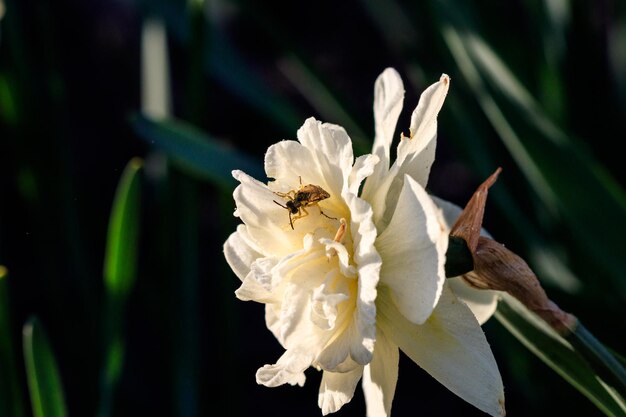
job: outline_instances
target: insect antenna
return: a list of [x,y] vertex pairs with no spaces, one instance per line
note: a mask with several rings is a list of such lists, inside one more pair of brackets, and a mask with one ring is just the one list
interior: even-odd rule
[[285,209],[289,210],[289,208],[281,204],[274,200],[272,201],[281,207]]

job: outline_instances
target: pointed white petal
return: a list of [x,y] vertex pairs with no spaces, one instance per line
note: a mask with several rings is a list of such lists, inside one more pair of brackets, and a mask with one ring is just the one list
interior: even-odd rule
[[395,392],[398,377],[399,351],[398,347],[389,340],[385,335],[382,329],[378,327],[377,338],[373,357],[371,363],[365,366],[362,383],[362,387],[364,392],[368,417],[389,417],[391,412],[391,407]]
[[324,415],[338,411],[341,407],[352,399],[357,384],[360,379],[363,372],[363,368],[359,367],[349,372],[343,373],[324,371],[321,382],[318,397],[318,405]]
[[391,340],[398,345],[403,352],[432,376],[454,393],[484,412],[496,417],[504,415],[504,395],[502,382],[497,365],[485,336],[474,316],[466,305],[458,300],[446,284],[439,302],[431,317],[422,325],[415,325],[405,319],[395,306],[386,290],[380,289],[378,303],[381,323]]
[[369,190],[367,180],[363,196],[372,204],[375,214],[374,221],[379,229],[384,228],[389,220],[394,209],[396,200],[402,187],[402,179],[405,174],[409,175],[421,185],[426,187],[431,167],[434,161],[437,130],[437,116],[442,106],[449,87],[449,77],[444,74],[437,83],[432,85],[422,93],[418,105],[412,115],[410,131],[410,137],[402,137],[397,149],[397,157],[389,172],[385,175]]
[[374,102],[375,136],[372,153],[380,158],[380,162],[376,167],[374,173],[368,178],[364,187],[362,197],[369,200],[378,186],[380,182],[389,169],[390,161],[390,149],[397,123],[399,115],[402,109],[404,94],[404,87],[400,76],[394,68],[388,68],[376,79],[374,90]]
[[422,93],[418,105],[412,114],[409,138],[403,137],[398,147],[398,155],[395,164],[401,167],[399,174],[407,173],[422,185],[426,186],[431,167],[434,160],[437,134],[437,116],[442,107],[448,91],[450,80],[448,76],[443,74],[438,82],[432,85]]
[[258,258],[262,256],[251,244],[247,236],[246,225],[239,225],[236,232],[232,233],[225,243],[223,248],[225,257],[229,265],[240,280],[243,280],[250,271],[250,265]]
[[311,365],[312,359],[310,354],[294,350],[287,350],[279,359],[276,364],[270,365],[266,365],[259,369],[256,374],[256,379],[257,383],[268,387],[276,387],[287,383],[291,385],[303,385],[305,381],[304,371]]
[[402,314],[413,323],[421,324],[429,317],[439,298],[445,278],[444,266],[448,240],[447,230],[443,227],[436,207],[426,192],[417,182],[407,175],[393,216],[388,226],[376,241],[376,246],[383,260],[381,272],[381,282],[389,287],[393,298]]

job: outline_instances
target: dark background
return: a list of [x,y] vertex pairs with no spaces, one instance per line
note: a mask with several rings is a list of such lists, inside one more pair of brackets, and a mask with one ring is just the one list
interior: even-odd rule
[[[124,314],[125,354],[121,378],[113,393],[112,416],[215,416],[225,409],[229,415],[321,415],[316,403],[320,373],[309,369],[306,386],[269,389],[255,384],[256,368],[275,361],[283,351],[265,326],[262,305],[238,301],[233,294],[239,282],[223,260],[222,243],[238,224],[232,215],[234,182],[217,183],[173,163],[133,127],[130,116],[141,110],[141,26],[151,16],[167,24],[173,116],[260,162],[267,147],[279,139],[295,139],[295,131],[308,116],[345,126],[355,141],[358,154],[367,152],[373,136],[373,82],[386,66],[396,67],[405,81],[406,97],[398,129],[405,130],[420,93],[444,72],[452,77],[451,91],[439,119],[438,151],[429,186],[431,192],[463,206],[478,184],[499,165],[504,169],[487,207],[486,226],[497,239],[532,263],[548,247],[582,282],[574,287],[539,273],[550,296],[565,309],[579,316],[602,341],[624,353],[623,276],[615,276],[589,245],[623,258],[623,248],[602,240],[602,229],[584,239],[569,219],[581,219],[573,206],[551,207],[524,174],[524,167],[501,139],[442,35],[448,25],[481,36],[539,103],[543,112],[585,157],[581,159],[608,178],[623,211],[615,213],[602,206],[582,215],[592,220],[604,217],[620,231],[624,219],[623,189],[626,173],[618,147],[625,137],[626,11],[621,1],[569,2],[569,18],[562,27],[549,17],[546,1],[478,2],[337,2],[293,3],[232,1],[199,2],[169,1],[57,1],[5,0],[6,12],[0,26],[0,263],[9,269],[7,310],[25,415],[30,415],[21,351],[22,325],[35,314],[45,329],[59,367],[70,417],[95,415],[100,403],[106,307],[102,268],[109,215],[117,183],[129,159],[138,156],[145,161],[138,275]],[[522,346],[493,318],[484,327],[501,370],[509,416],[603,415],[593,404]],[[394,406],[394,416],[482,415],[403,357]],[[286,68],[296,63],[303,83],[319,82],[334,100],[320,99],[306,92]],[[527,127],[532,114],[514,110],[511,125],[523,141],[538,138]],[[364,399],[359,387],[354,398],[337,415],[364,415]],[[593,198],[583,179],[573,177],[563,188],[572,187],[581,203]],[[546,155],[542,167],[556,171],[580,161]],[[501,99],[497,103],[505,113],[511,104]],[[346,113],[335,113],[328,103],[338,104]]]

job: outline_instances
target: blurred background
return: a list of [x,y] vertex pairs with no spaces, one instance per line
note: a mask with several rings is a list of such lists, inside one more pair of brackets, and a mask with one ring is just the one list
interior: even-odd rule
[[[230,169],[241,168],[262,179],[262,156],[269,145],[281,139],[296,139],[296,130],[308,116],[343,125],[354,140],[356,155],[369,152],[373,136],[373,82],[386,66],[396,67],[405,82],[405,106],[397,129],[406,131],[420,93],[446,72],[453,82],[439,119],[437,158],[430,177],[430,192],[463,206],[480,182],[501,165],[503,172],[490,193],[484,224],[496,239],[523,257],[537,273],[551,299],[576,316],[606,345],[624,354],[626,285],[623,262],[626,257],[626,172],[620,147],[626,136],[626,3],[619,1],[518,0],[503,2],[451,1],[254,2],[242,0],[94,0],[88,1],[4,0],[0,25],[0,264],[7,268],[0,272],[0,416],[32,416],[27,377],[33,331],[53,355],[68,416],[211,416],[228,409],[228,415],[316,416],[320,372],[309,370],[305,387],[264,388],[254,382],[256,369],[279,358],[283,350],[264,325],[263,305],[238,301],[233,293],[240,282],[224,262],[221,245],[236,226]],[[594,404],[540,360],[493,317],[484,327],[502,373],[509,416],[604,415]],[[395,416],[484,415],[428,376],[403,356],[394,407]],[[135,214],[117,236],[110,225],[117,188],[125,172],[132,177]],[[121,285],[105,268],[115,236],[128,271]],[[364,416],[364,400],[359,387],[353,401],[338,412],[338,416]]]

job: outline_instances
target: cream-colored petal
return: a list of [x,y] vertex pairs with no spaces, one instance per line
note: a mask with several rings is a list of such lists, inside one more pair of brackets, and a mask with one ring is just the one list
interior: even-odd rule
[[353,195],[349,195],[346,201],[351,213],[351,230],[353,242],[353,259],[357,266],[358,278],[357,313],[354,318],[357,328],[358,344],[352,346],[351,353],[353,359],[362,364],[368,363],[371,359],[376,331],[376,308],[375,304],[382,260],[375,246],[377,231],[372,219],[373,215],[371,206],[363,200]]
[[455,277],[447,280],[450,286],[450,287],[457,297],[467,305],[473,313],[480,324],[483,324],[495,313],[499,299],[499,293],[495,291],[478,289],[472,287],[465,282],[462,277]]
[[362,384],[366,403],[368,417],[386,417],[390,416],[392,403],[394,396],[398,377],[399,357],[399,348],[389,340],[385,335],[384,331],[379,326],[378,330],[374,353],[372,360],[364,369]]
[[341,407],[352,399],[357,384],[360,379],[363,372],[363,368],[359,367],[351,371],[343,373],[324,371],[321,382],[318,397],[318,405],[324,415],[338,411]]
[[362,181],[373,173],[375,168],[379,161],[379,157],[375,155],[368,154],[360,156],[356,159],[349,178],[349,191],[354,194],[357,195]]
[[448,91],[450,80],[447,75],[443,74],[438,82],[432,85],[422,93],[417,107],[412,113],[409,138],[402,138],[398,147],[396,163],[400,168],[399,174],[407,173],[425,188],[431,167],[434,160],[437,134],[437,116],[443,105]]
[[310,353],[294,350],[287,350],[279,359],[276,364],[270,365],[266,365],[259,369],[256,374],[256,383],[269,387],[274,387],[286,384],[303,386],[305,379],[304,371],[311,365],[312,359]]
[[247,234],[245,225],[239,225],[236,232],[232,233],[224,244],[223,248],[225,257],[230,267],[240,280],[243,280],[250,271],[250,265],[258,258],[262,256],[250,243],[248,239],[243,235]]
[[309,149],[296,141],[288,140],[284,140],[270,146],[267,151],[264,159],[266,176],[275,180],[270,182],[267,186],[273,191],[277,191],[285,193],[293,190],[297,190],[300,186],[300,181],[304,184],[315,184],[324,187],[324,178],[317,167],[317,163],[313,155]]
[[390,288],[392,297],[401,313],[413,323],[421,324],[429,317],[439,298],[445,278],[444,266],[448,240],[448,234],[442,223],[437,209],[427,193],[415,180],[407,175],[404,179],[404,185],[391,221],[376,241],[376,246],[383,260],[381,271],[381,282]]
[[505,416],[503,386],[496,362],[483,332],[474,316],[467,306],[458,300],[446,284],[439,302],[431,317],[422,325],[415,325],[410,322],[397,310],[387,290],[379,289],[378,307],[381,324],[392,341],[397,344],[404,353],[436,379],[454,393],[479,409],[493,416]]
[[242,282],[241,286],[234,292],[237,298],[243,301],[254,301],[262,303],[267,303],[275,301],[275,297],[260,284],[255,278],[253,274],[249,274]]
[[328,187],[327,191],[332,195],[337,194],[341,194],[348,185],[348,178],[351,172],[354,159],[351,140],[342,126],[320,122],[310,117],[297,132],[298,139],[302,145],[308,148],[316,162],[316,167],[324,178]]
[[234,191],[234,197],[237,208],[234,214],[242,219],[245,224],[250,239],[264,256],[282,257],[302,247],[303,232],[299,230],[295,231],[291,229],[287,210],[278,206],[274,201],[280,202],[280,198],[273,193],[266,185],[258,181],[241,171],[235,170],[232,175],[241,183]]
[[397,157],[387,174],[382,177],[372,189],[368,189],[368,193],[364,195],[373,207],[375,215],[374,220],[379,229],[383,229],[389,220],[395,207],[395,203],[402,187],[402,179],[405,174],[409,175],[425,188],[435,154],[437,126],[437,116],[447,93],[450,79],[444,74],[438,82],[432,85],[422,93],[419,103],[412,115],[410,131],[410,137],[402,137],[397,149]]
[[362,197],[368,201],[377,188],[382,177],[386,174],[389,169],[390,161],[390,149],[393,139],[398,119],[402,108],[405,90],[400,76],[394,68],[387,68],[383,72],[376,80],[374,88],[374,103],[375,137],[372,153],[380,158],[380,162],[376,167],[374,172],[367,180],[364,186]]

